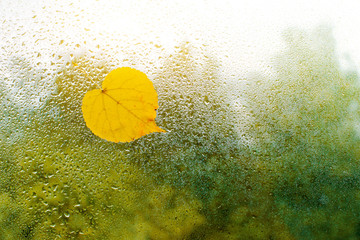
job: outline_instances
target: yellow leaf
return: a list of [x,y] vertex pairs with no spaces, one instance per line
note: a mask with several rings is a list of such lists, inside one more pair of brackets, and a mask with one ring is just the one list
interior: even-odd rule
[[127,67],[113,69],[106,77],[102,84],[102,88],[88,91],[83,98],[82,107],[83,116],[87,126],[93,133],[101,138],[114,142],[130,142],[147,134],[155,132],[166,132],[155,124],[156,110],[158,106],[157,94],[152,83],[145,74],[138,70]]

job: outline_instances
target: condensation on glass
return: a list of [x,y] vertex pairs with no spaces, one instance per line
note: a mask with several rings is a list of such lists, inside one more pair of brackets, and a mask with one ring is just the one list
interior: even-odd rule
[[[360,7],[355,1],[313,3],[305,0],[302,4],[284,2],[267,5],[260,1],[133,1],[59,0],[41,1],[1,0],[0,7],[0,239],[161,239],[360,239],[360,88],[358,71],[360,52],[355,46],[357,29],[354,11]],[[112,69],[125,66],[137,69],[145,73],[153,83],[158,95],[159,106],[155,123],[167,133],[153,133],[129,143],[112,143],[93,135],[83,120],[81,105],[84,94],[98,86]]]

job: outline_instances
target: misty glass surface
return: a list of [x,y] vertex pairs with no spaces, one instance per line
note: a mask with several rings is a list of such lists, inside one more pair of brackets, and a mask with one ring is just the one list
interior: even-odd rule
[[[360,86],[359,78],[360,54],[359,1],[347,1],[145,1],[50,0],[46,1],[0,0],[0,239],[101,239],[150,240],[202,239],[207,240],[230,239],[360,239]],[[85,93],[96,88],[110,71],[119,67],[132,67],[146,74],[157,90],[159,106],[155,123],[167,133],[152,133],[129,143],[113,143],[97,137],[86,125],[81,108]]]

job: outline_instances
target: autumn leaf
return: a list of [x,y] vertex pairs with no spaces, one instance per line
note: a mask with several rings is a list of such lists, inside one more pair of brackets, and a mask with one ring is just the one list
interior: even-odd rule
[[86,93],[83,99],[82,108],[83,116],[87,126],[94,134],[101,138],[114,142],[129,142],[139,138],[147,134],[155,132],[166,132],[155,124],[156,112],[158,105],[157,94],[151,82],[144,73],[135,69],[127,67],[113,69],[105,78],[100,89],[95,89]]

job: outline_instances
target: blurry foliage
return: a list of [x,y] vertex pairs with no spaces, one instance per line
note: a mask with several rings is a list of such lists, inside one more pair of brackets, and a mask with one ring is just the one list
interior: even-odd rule
[[253,137],[255,143],[251,146],[257,159],[266,162],[273,178],[276,182],[274,193],[280,214],[296,237],[300,239],[359,239],[359,190],[359,148],[360,138],[358,124],[360,117],[359,104],[360,94],[359,75],[353,70],[342,70],[335,50],[335,43],[330,28],[322,26],[309,33],[298,29],[290,29],[283,35],[287,45],[284,52],[274,58],[273,66],[276,73],[272,78],[256,73],[249,77],[249,84],[246,97],[252,113],[253,124],[250,133]]
[[358,76],[356,72],[340,70],[335,50],[335,44],[331,34],[331,30],[325,27],[320,27],[312,33],[296,30],[290,30],[284,35],[287,45],[286,50],[274,59],[274,69],[277,75],[270,79],[259,74],[250,77],[250,85],[248,91],[248,97],[254,117],[253,132],[254,137],[260,141],[262,145],[276,143],[274,154],[280,153],[284,150],[293,147],[303,146],[310,151],[325,148],[329,151],[347,153],[355,156],[359,153],[356,148],[360,140],[357,127],[357,123],[360,118],[359,106],[360,88]]
[[[1,175],[1,192],[5,192],[1,197],[2,216],[1,221],[1,237],[9,239],[147,239],[151,236],[162,235],[162,239],[182,239],[196,226],[203,222],[203,217],[197,212],[202,204],[186,192],[169,190],[170,186],[164,185],[160,187],[138,167],[125,158],[126,147],[101,140],[91,134],[82,119],[81,102],[83,94],[92,84],[81,74],[86,71],[90,77],[96,76],[100,78],[107,73],[108,69],[96,68],[98,72],[89,75],[87,60],[79,59],[79,68],[70,65],[57,74],[56,84],[57,90],[42,108],[25,119],[17,119],[18,113],[14,111],[12,118],[17,124],[25,129],[25,134],[13,144],[1,147],[2,154]],[[165,195],[163,202],[157,203],[154,195]]]
[[[202,206],[200,213],[204,216],[206,221],[192,232],[189,239],[204,239],[211,238],[215,233],[225,231],[226,227],[231,221],[232,214],[240,207],[249,207],[250,203],[271,212],[271,201],[263,202],[263,198],[267,198],[269,189],[255,180],[262,169],[255,169],[256,162],[249,156],[246,147],[238,144],[238,137],[233,120],[237,117],[231,106],[231,101],[227,94],[227,85],[219,76],[219,65],[213,57],[205,51],[194,47],[189,42],[184,42],[173,54],[167,57],[162,69],[153,80],[159,96],[158,125],[167,130],[166,134],[159,135],[150,140],[144,139],[136,143],[128,156],[133,162],[137,162],[146,172],[160,183],[173,185],[177,188],[186,188],[200,201]],[[273,217],[263,218],[264,213],[256,209],[249,209],[249,212],[260,217],[254,219],[255,224],[263,225],[270,229],[274,226],[268,221]],[[251,195],[256,194],[263,197],[257,199]],[[249,234],[257,234],[260,228]],[[270,230],[266,236],[273,236]]]
[[330,29],[320,28],[312,33],[299,30],[290,30],[284,35],[288,48],[274,59],[275,76],[265,76],[258,72],[249,77],[249,84],[241,96],[251,116],[249,135],[253,141],[248,146],[242,145],[234,123],[241,117],[232,107],[226,83],[220,79],[219,66],[214,57],[201,48],[197,48],[186,42],[177,47],[155,74],[153,81],[159,97],[157,124],[168,131],[164,134],[151,134],[133,142],[124,144],[110,143],[96,137],[86,127],[82,118],[81,103],[84,93],[95,87],[88,78],[100,83],[113,66],[93,58],[84,57],[77,59],[77,66],[67,65],[56,74],[56,90],[43,106],[25,114],[10,102],[5,90],[0,92],[4,115],[0,116],[1,129],[0,160],[0,239],[235,239],[358,239],[360,230],[359,205],[359,128],[359,88],[357,72],[340,70]]

